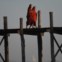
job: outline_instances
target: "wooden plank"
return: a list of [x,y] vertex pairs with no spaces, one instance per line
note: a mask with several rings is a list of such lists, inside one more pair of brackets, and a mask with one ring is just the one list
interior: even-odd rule
[[[40,32],[46,32],[47,31],[44,27],[43,29],[37,28],[25,29],[24,27],[23,32],[24,34],[29,35],[37,35],[39,31]],[[14,34],[18,34],[18,31],[21,29],[9,29],[8,28],[7,33]],[[0,29],[0,35],[4,35],[4,30],[2,29]]]
[[7,17],[5,15],[4,20],[4,45],[5,51],[4,49],[5,53],[5,62],[9,62],[9,53],[8,42],[8,35],[6,31],[8,27],[7,26]]
[[20,33],[21,41],[21,45],[22,57],[22,62],[25,62],[25,41],[23,31],[23,20],[24,19],[20,18]]
[[[37,39],[38,37],[38,62],[42,62],[42,37],[41,33],[38,32]],[[39,10],[38,13],[38,28],[41,28],[41,23],[40,14],[41,14]]]
[[[27,35],[37,35],[39,31],[40,34],[41,33],[46,32],[50,32],[50,27],[45,27],[47,28],[32,28],[28,29],[27,27],[27,29],[25,28],[23,29],[23,33]],[[53,33],[57,34],[62,35],[62,27],[53,27]],[[17,34],[20,29],[16,29],[18,28],[14,29],[7,29],[7,31],[5,32],[12,34]],[[4,35],[4,29],[0,29],[0,36]]]

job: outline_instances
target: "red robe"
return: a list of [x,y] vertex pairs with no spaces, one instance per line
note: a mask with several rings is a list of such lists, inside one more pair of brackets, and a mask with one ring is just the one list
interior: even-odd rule
[[31,25],[36,26],[37,15],[35,10],[29,9],[27,16],[27,25],[33,26]]
[[35,10],[33,10],[32,15],[32,23],[35,27],[36,26],[37,14]]

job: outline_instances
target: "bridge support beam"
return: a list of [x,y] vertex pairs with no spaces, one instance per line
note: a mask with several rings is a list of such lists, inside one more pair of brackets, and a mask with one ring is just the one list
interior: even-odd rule
[[[41,33],[38,33],[37,37],[38,39],[38,62],[42,62],[42,37]],[[41,16],[40,18],[41,13],[42,12],[38,11],[38,28],[41,28],[41,18],[40,20]]]
[[7,28],[8,28],[7,25],[7,17],[5,15],[4,20],[4,33],[5,31],[4,36],[4,42],[5,54],[5,62],[9,62],[9,52],[8,43],[8,39]]
[[25,41],[23,33],[23,20],[24,19],[20,18],[20,33],[21,41],[21,45],[22,57],[22,62],[25,62]]
[[49,13],[50,17],[50,35],[51,47],[51,62],[57,62],[55,61],[54,52],[54,44],[53,33],[53,12],[51,12]]

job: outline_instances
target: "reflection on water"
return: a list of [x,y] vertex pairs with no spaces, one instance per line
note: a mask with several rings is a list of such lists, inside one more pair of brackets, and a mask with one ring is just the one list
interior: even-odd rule
[[[11,62],[22,62],[20,61],[8,61]],[[47,62],[52,62],[50,61],[44,61]],[[58,62],[62,62],[62,61],[55,61]],[[1,59],[0,62],[3,62]],[[28,62],[32,62],[30,61],[25,61]],[[35,62],[35,60],[33,61]],[[37,61],[36,60],[36,62],[37,62]]]

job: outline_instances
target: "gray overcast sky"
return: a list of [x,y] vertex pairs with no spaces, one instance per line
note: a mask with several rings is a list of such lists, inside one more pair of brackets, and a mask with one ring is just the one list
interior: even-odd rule
[[[8,18],[8,28],[19,28],[19,18],[22,17],[23,19],[24,28],[26,25],[26,16],[27,8],[30,3],[34,6],[36,6],[37,11],[40,10],[41,10],[41,14],[42,24],[41,22],[43,28],[44,27],[48,27],[49,25],[49,12],[52,11],[53,11],[54,18],[53,16],[54,20],[54,26],[59,26],[60,27],[61,26],[62,28],[62,11],[61,13],[62,9],[62,0],[0,0],[0,28],[3,28],[3,16],[7,16]],[[9,56],[10,60],[20,61],[21,60],[20,57],[21,59],[21,55],[20,40],[20,36],[17,34],[12,35],[11,33],[11,36],[9,38],[9,54],[10,52]],[[33,57],[36,59],[37,62],[37,40],[36,36],[26,36],[28,35],[25,36],[26,42],[26,61],[32,61]],[[50,41],[49,34],[50,33],[45,33],[43,37],[43,61],[51,60],[50,59],[50,42],[49,39]],[[61,36],[56,34],[55,37],[56,35],[56,37],[59,42],[60,45],[62,41],[60,40],[62,40]],[[57,60],[61,60],[62,58],[62,56],[60,52],[58,56],[57,55]],[[0,45],[0,48],[1,52],[3,53],[5,52],[2,52],[3,51],[4,43],[3,43],[1,47]],[[57,50],[57,46],[55,44],[55,50]],[[0,40],[2,38],[0,35]]]

